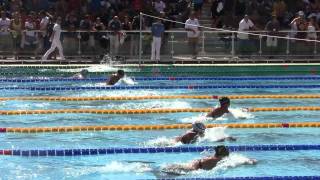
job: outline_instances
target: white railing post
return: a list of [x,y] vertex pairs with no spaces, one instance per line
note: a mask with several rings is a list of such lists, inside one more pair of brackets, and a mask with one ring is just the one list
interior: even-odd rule
[[203,34],[205,34],[203,30],[202,33],[202,43],[200,55],[205,55],[206,54],[205,51],[205,46],[204,48],[205,44],[204,46],[205,42],[205,35]]
[[262,35],[259,35],[259,54],[261,57],[262,53]]
[[287,37],[287,41],[286,54],[288,56],[290,52],[290,42],[289,35],[285,36]]
[[80,31],[77,36],[78,40],[78,52],[77,52],[79,56],[81,53],[81,36]]
[[173,43],[174,39],[174,35],[173,34],[170,36],[171,40],[171,53],[170,51],[171,55],[172,60],[173,58],[174,52],[173,45],[174,41]]
[[318,42],[314,41],[314,49],[313,54],[316,55],[317,53],[317,43]]
[[235,55],[235,36],[234,32],[232,32],[231,41],[231,52],[233,58]]

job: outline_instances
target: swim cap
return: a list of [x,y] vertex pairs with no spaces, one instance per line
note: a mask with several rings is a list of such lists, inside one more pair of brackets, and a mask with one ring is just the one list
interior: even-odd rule
[[83,74],[87,74],[89,71],[87,69],[83,69],[83,71],[82,69],[80,73]]
[[220,104],[223,104],[230,103],[230,99],[227,97],[220,97],[219,100]]
[[125,74],[124,70],[119,70],[116,72],[120,75],[124,75]]
[[196,121],[195,123],[194,121],[192,125],[193,131],[200,133],[204,133],[206,128],[204,124],[201,122]]
[[215,154],[216,156],[225,157],[229,155],[229,150],[223,145],[218,145],[220,146],[216,146],[215,149]]

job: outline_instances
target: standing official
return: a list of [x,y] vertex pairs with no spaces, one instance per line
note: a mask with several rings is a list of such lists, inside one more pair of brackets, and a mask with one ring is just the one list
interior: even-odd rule
[[46,52],[42,58],[42,60],[47,60],[48,56],[56,49],[54,48],[58,48],[60,58],[62,59],[60,60],[65,60],[63,53],[63,50],[60,39],[61,31],[61,24],[62,20],[61,17],[58,17],[56,23],[55,23],[53,28],[53,32],[50,38],[50,40],[52,43],[50,49]]
[[153,60],[160,61],[160,55],[161,43],[161,39],[163,35],[165,29],[163,24],[162,23],[160,19],[158,19],[154,24],[153,22],[152,26],[151,30],[153,38],[152,45],[151,56],[151,60]]

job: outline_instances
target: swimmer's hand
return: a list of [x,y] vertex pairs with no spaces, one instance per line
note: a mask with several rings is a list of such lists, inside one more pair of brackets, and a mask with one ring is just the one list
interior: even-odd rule
[[238,140],[234,137],[230,136],[226,138],[227,140],[231,141],[235,141]]
[[250,159],[244,163],[248,165],[253,165],[257,164],[257,160],[255,159]]
[[249,108],[241,108],[241,111],[244,112],[249,112]]

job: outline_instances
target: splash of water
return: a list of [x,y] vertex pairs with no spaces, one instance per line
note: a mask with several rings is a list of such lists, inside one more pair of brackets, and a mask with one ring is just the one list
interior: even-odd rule
[[147,164],[143,163],[126,163],[115,161],[113,161],[109,164],[108,164],[102,168],[103,172],[113,172],[111,173],[120,172],[131,172],[140,173],[150,171],[153,169]]
[[224,127],[216,127],[218,128],[214,128],[206,129],[205,135],[204,137],[199,139],[201,143],[203,141],[215,142],[228,137],[231,135],[229,135],[224,131],[228,128]]
[[155,147],[153,146],[160,147],[177,146],[181,145],[183,143],[179,142],[177,142],[173,139],[175,138],[159,137],[158,138],[145,142],[145,146],[150,147]]
[[254,115],[246,111],[245,111],[241,108],[231,108],[229,109],[230,113],[226,114],[229,115],[235,119],[249,119],[254,118]]
[[[224,127],[218,127],[216,128],[206,129],[205,135],[204,137],[200,137],[197,143],[200,143],[204,141],[215,142],[220,141],[220,140],[231,136],[225,132],[226,128]],[[183,144],[181,142],[177,142],[173,139],[176,137],[170,137],[172,138],[166,137],[158,137],[158,138],[150,140],[144,143],[144,146],[151,147],[155,147],[153,146],[160,147],[175,146],[179,146]]]

